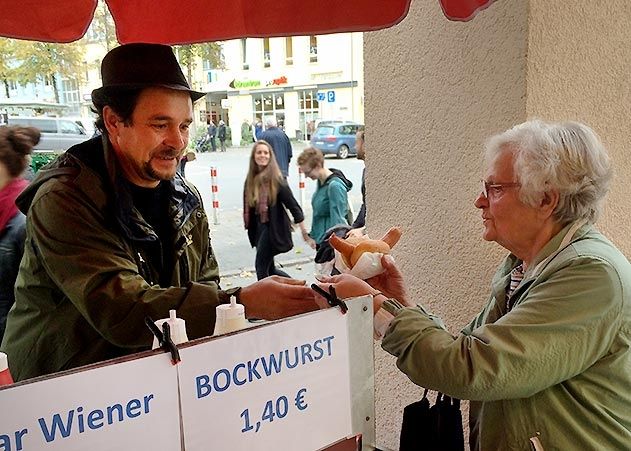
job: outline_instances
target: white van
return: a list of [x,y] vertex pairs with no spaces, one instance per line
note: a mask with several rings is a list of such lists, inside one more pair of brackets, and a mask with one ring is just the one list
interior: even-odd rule
[[71,120],[78,124],[82,128],[84,129],[88,137],[90,138],[94,136],[96,130],[95,123],[95,119],[88,118],[77,116],[65,116],[59,119],[66,119]]
[[85,130],[71,119],[52,117],[22,117],[8,116],[7,121],[9,125],[29,126],[37,128],[41,131],[41,137],[38,145],[34,149],[38,150],[59,151],[64,151],[76,144],[83,142],[91,137]]

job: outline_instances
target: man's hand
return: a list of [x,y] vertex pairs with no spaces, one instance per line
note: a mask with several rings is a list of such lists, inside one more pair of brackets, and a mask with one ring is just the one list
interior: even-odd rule
[[311,311],[317,310],[318,306],[315,301],[315,294],[313,290],[305,285],[305,281],[276,276],[270,276],[240,290],[240,301],[245,307],[246,316],[271,320],[287,317]]
[[373,295],[373,312],[375,313],[380,308],[386,297],[382,295],[377,295],[380,293],[373,288],[366,282],[356,277],[349,274],[343,274],[339,275],[327,277],[325,276],[317,278],[321,282],[318,284],[324,291],[329,292],[329,286],[334,286],[337,297],[343,299],[362,296],[365,295]]
[[342,274],[328,277],[327,276],[317,277],[320,282],[318,285],[325,291],[329,293],[329,286],[333,285],[335,288],[337,297],[340,299],[355,297],[376,293],[376,290],[372,288],[369,284],[358,278],[349,274]]

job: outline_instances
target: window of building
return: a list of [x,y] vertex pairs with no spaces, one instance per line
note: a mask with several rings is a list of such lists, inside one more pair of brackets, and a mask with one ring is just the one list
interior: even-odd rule
[[202,59],[202,68],[206,74],[206,79],[207,83],[211,83],[218,80],[218,73],[221,71],[216,68],[214,63],[207,59]]
[[270,39],[268,38],[264,38],[263,41],[263,56],[264,66],[265,68],[269,68],[271,64],[270,47]]
[[319,116],[319,102],[317,99],[317,90],[298,91],[299,111],[299,126],[303,139],[309,140],[311,138],[311,134],[315,131],[315,123]]
[[310,62],[314,63],[318,61],[318,57],[317,52],[318,54],[317,43],[317,36],[313,35],[311,36],[310,37],[310,45],[309,50]]
[[80,97],[78,84],[75,79],[63,79],[62,82],[61,91],[63,102],[70,105],[80,103]]
[[271,116],[275,117],[279,127],[284,128],[285,110],[284,93],[281,92],[277,93],[252,94],[253,104],[253,118],[255,122],[259,118],[265,127],[266,118]]
[[293,65],[293,44],[292,37],[286,37],[285,40],[285,64],[288,65]]
[[240,40],[241,42],[241,50],[242,68],[243,70],[247,70],[249,69],[249,65],[247,62],[247,46],[246,39],[244,38]]

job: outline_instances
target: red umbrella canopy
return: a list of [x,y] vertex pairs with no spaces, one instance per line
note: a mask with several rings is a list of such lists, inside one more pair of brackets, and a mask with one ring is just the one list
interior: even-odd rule
[[[367,31],[386,28],[400,22],[407,14],[411,0],[318,0],[308,3],[286,0],[106,0],[116,25],[118,41],[122,43],[139,42],[174,44],[215,41],[246,37],[302,35],[357,31]],[[0,36],[49,42],[71,42],[81,38],[85,33],[93,17],[98,0],[1,0],[0,17]],[[447,17],[453,20],[467,20],[493,0],[439,0]]]
[[489,6],[494,0],[440,0],[441,5],[447,18],[458,21],[467,21],[473,18],[477,12]]

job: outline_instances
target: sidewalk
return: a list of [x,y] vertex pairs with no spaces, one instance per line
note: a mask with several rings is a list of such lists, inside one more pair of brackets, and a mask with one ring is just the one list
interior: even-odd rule
[[[292,260],[280,261],[276,260],[277,267],[285,272],[295,279],[305,280],[309,284],[314,283],[315,265],[312,255],[307,257]],[[254,267],[250,267],[242,270],[228,270],[221,273],[221,284],[223,288],[228,288],[232,286],[245,286],[253,283],[257,281],[256,274]]]

